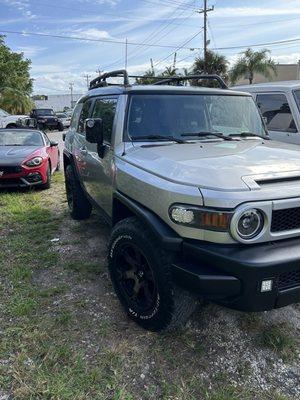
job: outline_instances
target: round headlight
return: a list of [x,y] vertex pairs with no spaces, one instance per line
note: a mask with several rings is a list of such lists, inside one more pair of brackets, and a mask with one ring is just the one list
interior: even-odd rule
[[43,161],[43,158],[38,156],[33,158],[32,159],[27,161],[25,164],[26,166],[31,167],[36,167],[41,165]]
[[264,224],[264,218],[261,212],[255,209],[250,209],[245,211],[241,214],[237,223],[236,229],[239,236],[243,239],[248,240],[246,239],[251,239],[256,236],[262,231]]

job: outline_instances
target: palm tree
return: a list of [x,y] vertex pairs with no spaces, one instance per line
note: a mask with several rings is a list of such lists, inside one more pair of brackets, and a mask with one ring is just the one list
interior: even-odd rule
[[167,77],[172,76],[176,76],[177,74],[177,68],[176,68],[173,66],[170,66],[166,67],[162,74],[162,76],[166,76]]
[[34,104],[30,98],[27,94],[21,91],[7,87],[3,87],[5,88],[0,88],[0,108],[2,108],[8,112],[12,114],[27,114],[34,106]]
[[260,73],[265,77],[270,80],[272,78],[273,72],[276,76],[276,65],[274,61],[270,58],[268,58],[269,50],[265,49],[258,51],[254,51],[249,47],[237,61],[233,67],[230,72],[230,78],[233,85],[240,78],[246,77],[249,79],[249,83],[252,84],[253,82],[255,72],[256,73]]
[[[203,57],[197,57],[194,62],[192,69],[192,73],[201,75],[206,74],[216,74],[220,76],[223,80],[228,81],[228,62],[227,58],[223,55],[214,52],[210,50],[207,50],[206,63]],[[213,86],[219,85],[213,81],[199,81],[195,80],[192,85],[199,86]]]
[[228,61],[225,56],[214,52],[210,50],[207,50],[206,63],[203,57],[197,57],[194,62],[193,67],[193,73],[198,74],[205,74],[203,73],[212,74],[217,74],[224,78],[227,76],[228,68]]
[[146,71],[145,72],[142,77],[138,78],[136,78],[136,83],[142,85],[152,84],[153,83],[157,81],[157,79],[151,79],[151,77],[155,77],[155,73],[153,69],[152,68]]

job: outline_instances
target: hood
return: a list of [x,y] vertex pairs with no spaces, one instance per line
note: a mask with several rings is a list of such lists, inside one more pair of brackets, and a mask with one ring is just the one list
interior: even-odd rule
[[126,159],[133,164],[165,179],[178,183],[216,190],[233,191],[259,189],[258,182],[265,179],[278,179],[281,175],[285,178],[298,176],[298,183],[300,179],[300,150],[299,146],[272,141],[253,139],[246,139],[238,141],[198,141],[186,144],[167,144],[136,146],[127,152]]
[[33,146],[0,146],[0,165],[3,166],[7,166],[12,165],[16,166],[21,164],[24,160],[25,159],[32,154],[35,153],[38,148],[39,147]]

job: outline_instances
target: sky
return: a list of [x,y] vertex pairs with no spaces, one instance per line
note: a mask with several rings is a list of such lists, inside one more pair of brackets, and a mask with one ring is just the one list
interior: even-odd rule
[[[191,68],[193,58],[203,54],[203,15],[196,12],[203,7],[203,0],[47,0],[0,0],[0,34],[6,35],[6,43],[14,51],[21,52],[32,61],[31,74],[34,79],[34,94],[58,94],[69,93],[69,82],[74,83],[74,93],[85,93],[87,86],[87,80],[97,76],[97,71],[106,71],[124,68],[126,48],[124,41],[128,40],[127,53],[128,71],[133,74],[139,74],[150,68],[150,58],[153,58],[154,67],[157,75],[167,66],[172,65],[175,51],[177,52],[177,68]],[[209,48],[225,55],[232,64],[248,46],[258,45],[254,49],[268,48],[274,61],[282,63],[294,63],[300,60],[300,0],[253,0],[249,1],[225,0],[208,0],[209,7],[214,6],[214,10],[208,13],[208,30]],[[268,44],[264,43],[297,39],[286,43]],[[53,35],[58,37],[44,36]]]

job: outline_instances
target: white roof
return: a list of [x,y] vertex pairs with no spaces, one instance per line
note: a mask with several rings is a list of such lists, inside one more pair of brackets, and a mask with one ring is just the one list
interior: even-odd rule
[[289,90],[300,89],[300,80],[294,80],[290,81],[283,81],[271,82],[263,83],[248,85],[243,85],[232,87],[232,89],[237,90],[241,90],[251,92],[260,92],[264,90],[271,91],[276,91],[280,90],[285,91]]

